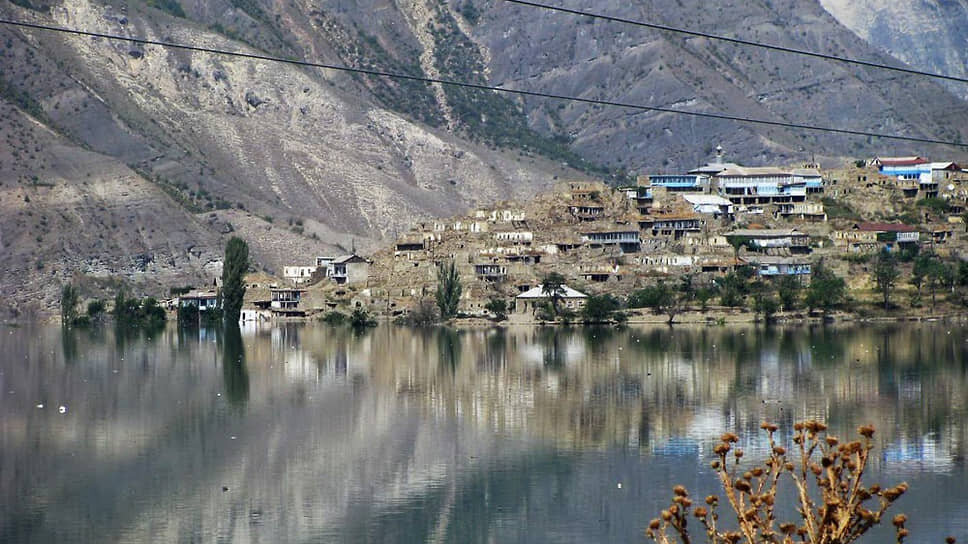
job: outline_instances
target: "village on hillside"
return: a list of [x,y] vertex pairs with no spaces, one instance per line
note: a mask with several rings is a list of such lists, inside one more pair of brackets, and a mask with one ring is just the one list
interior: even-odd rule
[[[637,185],[612,187],[598,181],[559,181],[553,191],[526,202],[504,202],[469,212],[466,216],[417,222],[391,246],[370,255],[305,256],[284,269],[281,279],[262,273],[250,275],[242,321],[321,316],[332,311],[363,309],[373,315],[404,317],[422,301],[434,297],[441,265],[454,263],[462,286],[458,311],[465,316],[487,317],[489,300],[505,300],[511,321],[532,322],[548,294],[541,280],[554,272],[564,278],[560,299],[567,307],[579,310],[588,296],[608,293],[623,300],[636,290],[665,281],[709,285],[741,268],[763,282],[789,276],[806,285],[818,261],[844,279],[850,292],[871,292],[870,257],[882,251],[911,257],[924,251],[949,260],[965,255],[965,211],[968,198],[968,172],[954,162],[932,162],[922,157],[880,157],[825,171],[811,164],[794,167],[747,167],[724,161],[721,147],[714,161],[684,174],[639,175]],[[215,305],[215,291],[186,293],[174,305]]]

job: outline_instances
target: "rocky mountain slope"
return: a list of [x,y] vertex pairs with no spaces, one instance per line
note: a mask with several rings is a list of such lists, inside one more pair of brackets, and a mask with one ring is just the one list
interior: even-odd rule
[[[924,70],[961,77],[968,77],[968,0],[878,0],[821,0],[822,6],[842,23],[872,45],[909,64]],[[952,82],[948,87],[953,93],[968,100],[968,85]]]
[[[500,94],[38,31],[0,27],[0,128],[8,145],[0,150],[0,253],[16,265],[0,271],[0,285],[11,288],[16,306],[54,301],[58,284],[70,276],[162,284],[210,278],[226,237],[239,232],[251,238],[256,263],[273,270],[323,253],[372,248],[420,217],[455,215],[476,204],[525,197],[548,187],[556,177],[628,171],[674,171],[704,161],[717,143],[735,160],[751,163],[869,155],[886,150],[945,156],[951,151],[658,114],[510,97]],[[127,0],[19,0],[0,4],[0,17],[80,29],[540,91],[779,120],[968,140],[968,107],[934,82],[789,57],[512,5],[500,0],[328,0]],[[696,0],[628,4],[610,0],[564,4],[611,14],[868,58],[887,58],[840,24],[816,2],[724,2],[712,7]],[[81,204],[99,197],[102,207]]]

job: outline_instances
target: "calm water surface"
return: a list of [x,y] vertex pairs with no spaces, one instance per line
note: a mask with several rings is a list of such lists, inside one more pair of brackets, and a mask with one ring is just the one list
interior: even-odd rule
[[687,327],[615,330],[530,328],[468,331],[421,331],[385,326],[361,334],[314,325],[281,325],[231,334],[170,328],[150,334],[116,334],[112,329],[63,333],[59,327],[0,328],[0,542],[644,542],[643,528],[669,500],[673,484],[682,483],[699,497],[715,490],[708,466],[715,438],[725,429],[740,433],[751,458],[761,453],[758,424],[767,418],[788,432],[794,420],[819,417],[845,438],[861,423],[875,423],[878,447],[874,478],[889,485],[905,479],[912,489],[899,503],[918,542],[940,542],[947,533],[968,541],[968,491],[965,456],[968,397],[968,331],[958,325],[920,325],[780,329]]

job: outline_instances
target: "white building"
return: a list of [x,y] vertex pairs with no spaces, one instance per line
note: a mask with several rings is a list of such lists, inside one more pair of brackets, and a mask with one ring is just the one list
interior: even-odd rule
[[703,194],[687,194],[682,196],[693,208],[694,212],[705,214],[710,214],[715,217],[726,216],[731,216],[734,212],[734,208],[731,201],[720,196]]
[[317,266],[285,266],[283,272],[283,277],[294,284],[301,284],[308,283],[317,269]]
[[[516,297],[516,309],[522,313],[526,313],[529,309],[532,313],[544,307],[550,301],[550,297],[543,290],[543,285],[539,285],[531,289],[522,293]],[[583,307],[587,298],[587,295],[564,285],[559,288],[558,293],[563,307],[572,310],[577,310]]]

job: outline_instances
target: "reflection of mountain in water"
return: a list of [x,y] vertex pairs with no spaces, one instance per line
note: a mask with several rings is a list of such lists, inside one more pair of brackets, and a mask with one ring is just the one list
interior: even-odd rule
[[[417,331],[383,326],[360,336],[343,329],[286,324],[233,336],[207,331],[188,334],[173,329],[150,340],[128,339],[120,349],[108,334],[96,337],[84,332],[65,340],[56,328],[0,336],[4,388],[17,394],[1,396],[0,542],[116,539],[120,541],[481,541],[630,540],[638,537],[647,518],[667,497],[660,491],[678,480],[700,490],[712,439],[726,428],[754,437],[763,418],[786,426],[805,416],[825,418],[842,437],[860,423],[875,422],[882,448],[880,460],[910,481],[916,494],[919,480],[927,481],[925,500],[942,488],[955,497],[931,518],[948,524],[968,501],[951,483],[964,477],[966,391],[964,331],[935,327],[775,329],[669,328],[615,330],[551,328]],[[66,416],[35,408],[40,403],[71,406]]]

